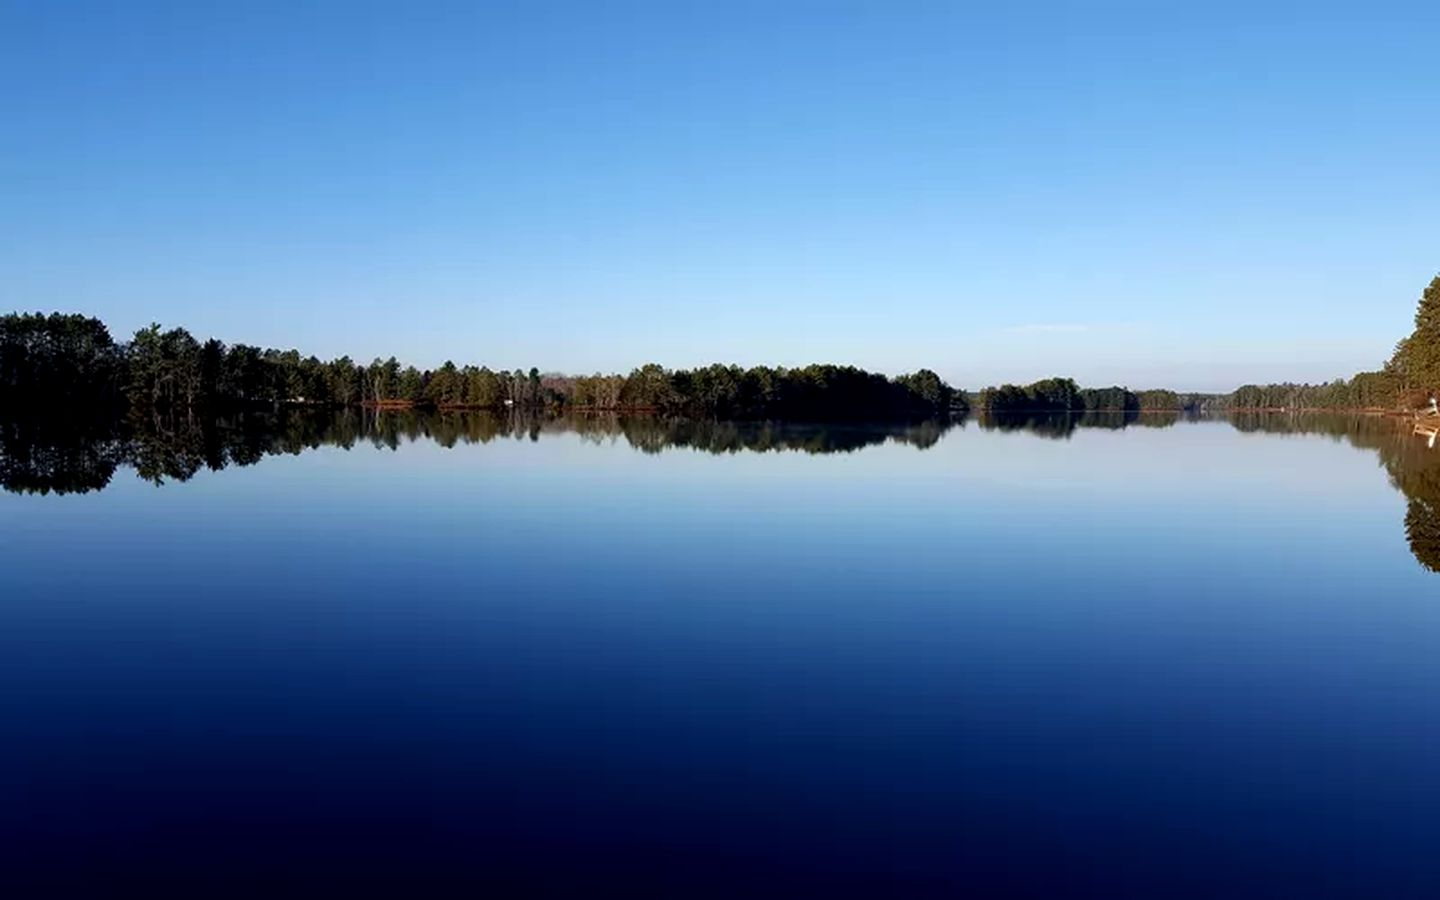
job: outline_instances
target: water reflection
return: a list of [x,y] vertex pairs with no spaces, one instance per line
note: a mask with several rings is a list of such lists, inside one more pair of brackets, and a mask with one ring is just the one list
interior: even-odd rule
[[1108,412],[1092,411],[1077,415],[1061,413],[982,413],[976,421],[983,430],[1006,432],[1024,431],[1043,437],[1055,439],[1069,439],[1078,429],[1091,428],[1118,430],[1130,427],[1169,428],[1184,420],[1196,420],[1197,415],[1175,411],[1142,412],[1134,410]]
[[130,458],[130,448],[113,421],[88,419],[46,418],[40,419],[0,420],[0,484],[8,491],[16,493],[60,494],[79,493],[102,489],[108,485],[117,467]]
[[[580,415],[554,417],[509,413],[289,409],[206,418],[149,416],[111,419],[65,416],[0,420],[0,486],[13,494],[82,494],[106,488],[122,465],[156,485],[190,479],[201,471],[253,465],[270,456],[329,446],[349,449],[360,443],[393,450],[408,442],[428,440],[445,447],[505,440],[538,441],[543,436],[571,434],[591,443],[622,442],[647,455],[681,448],[715,454],[794,452],[813,454],[849,453],[887,443],[927,450],[951,429],[968,424],[959,419],[880,424],[818,424],[692,420],[650,416]],[[1327,436],[1377,453],[1392,485],[1407,498],[1404,532],[1414,557],[1427,569],[1440,573],[1440,427],[1433,423],[1383,417],[1316,413],[1249,413],[1225,418],[1238,432]],[[1129,413],[981,416],[974,421],[982,431],[1022,432],[1048,439],[1069,440],[1081,429],[1168,428],[1195,418],[1179,413]]]
[[1254,413],[1233,415],[1230,423],[1239,431],[1275,434],[1313,434],[1326,435],[1356,447],[1376,451],[1391,483],[1407,500],[1404,531],[1412,553],[1420,564],[1431,571],[1440,572],[1440,447],[1436,446],[1436,425],[1404,418],[1317,413]]
[[546,416],[465,412],[379,411],[364,409],[325,411],[295,409],[275,412],[248,412],[211,418],[143,416],[105,420],[31,419],[0,422],[0,485],[10,492],[29,494],[74,494],[104,489],[122,464],[132,467],[140,477],[157,485],[188,480],[201,471],[252,465],[271,455],[292,454],[327,446],[349,449],[359,443],[395,450],[404,443],[427,440],[447,448],[503,440],[537,441],[544,435],[574,434],[593,443],[623,441],[647,455],[680,448],[717,454],[796,451],[812,454],[846,453],[889,442],[927,450],[960,421],[934,420],[895,424],[810,424],[775,422],[742,422],[605,415]]
[[[571,434],[593,443],[621,441],[647,455],[680,448],[720,454],[796,451],[811,454],[849,453],[890,442],[924,450],[933,446],[952,428],[965,426],[963,417],[896,423],[815,423],[711,420],[605,414],[549,416],[517,411],[506,413],[360,409],[326,410],[294,408],[275,411],[251,411],[215,417],[136,415],[126,418],[47,418],[0,421],[0,486],[15,493],[59,494],[82,493],[106,487],[118,467],[126,465],[154,484],[188,480],[201,471],[252,465],[271,455],[295,454],[325,446],[349,449],[359,443],[395,450],[404,443],[427,440],[447,448],[507,439],[537,441],[543,436]],[[1181,414],[1128,414],[984,416],[977,421],[983,430],[1022,431],[1048,438],[1068,438],[1079,428],[1167,427],[1178,423]]]

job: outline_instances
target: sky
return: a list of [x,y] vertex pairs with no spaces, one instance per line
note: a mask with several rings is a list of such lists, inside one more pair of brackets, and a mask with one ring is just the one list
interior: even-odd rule
[[118,337],[154,321],[222,339],[367,360],[392,354],[423,367],[446,361],[573,372],[626,371],[639,364],[848,362],[892,373],[929,366],[961,388],[1065,374],[1085,383],[1225,391],[1247,381],[1325,380],[1378,366],[1411,326],[1416,299],[1440,267],[1440,4],[1206,3],[653,2],[68,2],[0,0],[0,309],[80,311],[104,318]]

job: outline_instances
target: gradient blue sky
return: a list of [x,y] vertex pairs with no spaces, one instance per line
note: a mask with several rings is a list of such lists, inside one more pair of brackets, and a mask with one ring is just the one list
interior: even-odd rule
[[577,371],[660,363],[846,361],[891,372],[928,365],[963,387],[1067,372],[1085,382],[1225,390],[1242,381],[1328,378],[1378,364],[1409,327],[1416,297],[1440,265],[1440,4],[1208,4],[836,3],[84,3],[0,1],[0,308],[83,310],[104,317],[119,335],[154,320],[225,339],[365,358],[392,353],[424,366],[454,360]]

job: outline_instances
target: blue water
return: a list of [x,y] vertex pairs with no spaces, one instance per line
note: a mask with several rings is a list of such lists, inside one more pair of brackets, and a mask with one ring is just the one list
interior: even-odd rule
[[[1406,543],[1407,495],[1383,451],[1328,434],[1244,432],[1225,422],[1182,422],[1166,428],[1076,429],[1066,437],[988,430],[971,421],[924,448],[891,439],[842,453],[641,451],[619,434],[586,437],[562,430],[446,447],[427,438],[314,449],[155,486],[121,467],[103,491],[0,495],[0,883],[5,896],[117,896],[140,889],[208,896],[487,894],[493,896],[783,896],[1432,897],[1440,895],[1440,585]],[[1424,439],[1400,433],[1384,440],[1426,464]]]

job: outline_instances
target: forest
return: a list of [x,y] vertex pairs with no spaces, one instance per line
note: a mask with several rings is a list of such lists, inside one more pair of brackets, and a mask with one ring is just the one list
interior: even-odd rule
[[1133,391],[1125,387],[1081,388],[1072,378],[1048,378],[1025,385],[989,386],[973,397],[952,387],[928,368],[894,378],[847,365],[817,364],[797,368],[723,365],[671,370],[652,363],[623,374],[567,375],[446,363],[430,371],[403,364],[393,357],[364,364],[345,356],[327,361],[298,352],[197,339],[184,329],[152,325],[117,343],[101,320],[77,314],[15,313],[0,317],[0,399],[6,411],[93,408],[207,412],[282,405],[637,411],[731,419],[841,420],[914,418],[968,412],[973,406],[986,413],[1132,413],[1142,411],[1393,409],[1422,407],[1440,387],[1440,279],[1437,275],[1421,294],[1412,333],[1400,341],[1383,368],[1324,384],[1245,385],[1228,394],[1185,394],[1163,389]]
[[720,365],[674,371],[649,363],[625,375],[568,376],[542,373],[537,369],[506,371],[447,362],[435,370],[421,370],[390,358],[361,365],[347,356],[325,361],[301,353],[197,339],[182,328],[163,330],[158,324],[139,330],[129,342],[115,342],[101,320],[79,315],[10,314],[0,319],[0,392],[7,409],[123,406],[136,409],[211,411],[284,404],[334,406],[421,406],[434,408],[640,410],[724,418],[846,419],[923,417],[966,411],[966,397],[928,369],[893,378],[850,366],[819,364],[798,368]]
[[1202,412],[1225,405],[1226,395],[1182,394],[1166,389],[1153,389],[1136,392],[1120,386],[1101,388],[1081,388],[1070,378],[1050,378],[1022,386],[1009,384],[985,389],[977,398],[976,406],[983,411],[995,413],[1137,413],[1143,411],[1175,411]]

